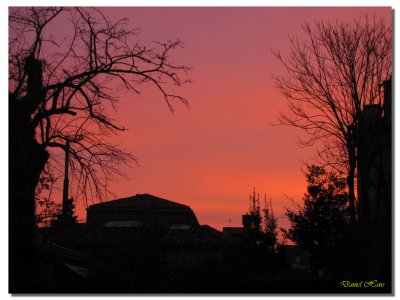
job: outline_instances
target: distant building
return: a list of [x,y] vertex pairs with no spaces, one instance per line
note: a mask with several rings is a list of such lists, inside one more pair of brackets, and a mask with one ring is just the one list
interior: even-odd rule
[[242,238],[244,235],[245,234],[244,227],[223,227],[223,233],[224,233],[237,238]]
[[383,83],[384,98],[383,105],[377,104],[365,105],[359,124],[357,124],[357,141],[356,143],[358,156],[358,216],[363,225],[371,225],[370,229],[376,229],[386,222],[391,213],[391,208],[392,156],[392,113],[391,104],[392,100],[391,91],[391,78]]
[[383,104],[365,105],[356,128],[357,163],[358,197],[357,205],[358,215],[358,234],[360,249],[360,265],[364,268],[363,272],[367,275],[391,280],[392,254],[392,222],[393,218],[392,199],[392,174],[393,170],[392,129],[392,79],[383,82]]
[[113,291],[114,287],[123,288],[138,289],[150,282],[158,284],[158,276],[168,279],[180,276],[181,272],[202,265],[223,263],[225,259],[240,249],[240,240],[206,225],[200,225],[194,212],[189,206],[147,194],[139,194],[134,196],[91,205],[87,210],[87,223],[65,228],[61,231],[57,231],[52,228],[42,228],[38,233],[38,266],[41,278],[50,278],[51,287],[55,285],[68,289],[73,283],[84,291],[90,290],[91,285]]
[[243,214],[242,217],[242,223],[243,227],[223,227],[223,232],[237,238],[247,238],[251,235],[257,234],[261,229],[260,203],[259,194],[257,199],[256,196],[255,187],[253,193],[249,195],[249,213]]
[[104,227],[121,228],[128,227],[143,228],[155,227],[167,230],[186,230],[194,226],[199,226],[199,223],[192,209],[188,206],[148,194],[138,194],[134,196],[92,205],[87,209],[87,223],[89,226]]
[[249,233],[250,234],[257,230],[257,226],[260,226],[259,222],[260,222],[257,215],[245,214],[243,215],[242,216],[242,223],[243,227],[223,227],[223,233],[225,233],[231,236],[238,238],[245,238],[249,237]]
[[[147,194],[138,194],[131,197],[101,203],[90,206],[87,210],[88,235],[93,246],[94,244],[97,252],[107,253],[108,257],[113,257],[120,269],[128,265],[126,261],[146,262],[157,261],[157,267],[161,267],[167,272],[178,273],[180,269],[194,266],[205,261],[222,259],[226,251],[230,250],[238,240],[207,225],[200,225],[193,211],[189,206]],[[120,253],[118,257],[114,257],[117,249]],[[149,252],[153,253],[148,257]]]

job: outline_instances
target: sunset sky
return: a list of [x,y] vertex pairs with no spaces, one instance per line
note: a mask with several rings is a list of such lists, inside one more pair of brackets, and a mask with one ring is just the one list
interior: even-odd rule
[[[391,24],[391,8],[225,8],[104,8],[103,12],[113,20],[128,17],[132,26],[142,28],[138,39],[147,46],[153,42],[180,39],[185,43],[185,47],[174,52],[172,58],[175,63],[189,65],[193,68],[187,76],[193,81],[181,88],[170,87],[177,93],[187,98],[190,104],[190,112],[183,104],[175,103],[176,112],[172,115],[157,90],[145,87],[141,96],[131,95],[121,92],[118,113],[113,117],[130,129],[114,139],[125,149],[131,151],[139,161],[139,165],[125,170],[129,177],[109,186],[118,198],[143,193],[147,193],[191,206],[201,223],[220,229],[224,226],[241,226],[241,215],[248,210],[248,198],[254,187],[263,196],[266,192],[268,199],[272,198],[273,207],[280,226],[287,227],[288,222],[284,217],[284,207],[292,207],[291,199],[299,202],[306,189],[305,177],[301,171],[304,160],[309,160],[316,149],[300,148],[295,142],[296,136],[302,132],[293,128],[270,125],[277,122],[279,111],[285,111],[287,104],[285,99],[274,86],[273,75],[283,74],[283,67],[273,55],[272,48],[287,55],[290,34],[302,39],[301,23],[321,20],[334,22],[338,20],[348,21],[366,14],[380,16]],[[79,219],[86,219],[84,203],[78,202]]]

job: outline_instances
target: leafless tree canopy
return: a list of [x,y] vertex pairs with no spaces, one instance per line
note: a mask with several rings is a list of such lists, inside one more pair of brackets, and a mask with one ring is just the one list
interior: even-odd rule
[[277,76],[276,81],[278,87],[289,101],[289,113],[281,113],[280,118],[281,123],[301,128],[307,133],[307,137],[298,141],[304,145],[311,145],[322,139],[328,144],[331,152],[341,155],[340,150],[340,145],[345,145],[349,134],[347,126],[355,124],[357,118],[365,105],[382,102],[382,94],[381,83],[390,77],[392,61],[392,44],[391,25],[385,24],[383,20],[370,19],[366,17],[353,22],[332,24],[323,22],[317,22],[313,24],[306,23],[303,27],[307,40],[301,43],[297,38],[291,37],[290,42],[291,49],[289,55],[285,57],[278,51],[273,52],[286,68],[286,76]]
[[286,57],[278,51],[274,51],[275,56],[281,61],[286,71],[285,75],[276,77],[277,86],[288,100],[289,111],[280,115],[280,124],[297,127],[303,130],[306,134],[304,138],[298,139],[301,145],[309,146],[318,143],[323,146],[318,150],[316,159],[321,163],[329,165],[337,171],[348,175],[348,184],[351,204],[353,211],[355,199],[354,193],[356,165],[355,134],[353,130],[358,121],[365,105],[374,104],[383,104],[383,95],[381,85],[383,81],[390,78],[392,70],[392,37],[391,24],[387,24],[381,19],[365,17],[351,22],[338,22],[334,24],[324,22],[306,23],[303,27],[305,35],[305,41],[300,41],[294,37],[290,37],[290,52]]
[[382,101],[380,84],[391,75],[391,28],[380,21],[365,19],[355,23],[328,24],[321,22],[314,25],[306,24],[303,28],[309,40],[301,44],[296,38],[290,38],[291,52],[287,58],[283,58],[279,52],[274,52],[286,68],[288,77],[277,77],[277,85],[289,100],[290,114],[281,113],[281,122],[305,129],[309,135],[309,139],[301,141],[305,144],[311,144],[321,138],[335,136],[341,141],[347,133],[346,125],[354,124],[356,116],[366,104],[380,103]]
[[[119,100],[116,96],[116,89],[124,89],[135,94],[140,94],[140,87],[145,84],[150,84],[158,90],[173,113],[175,99],[187,106],[187,100],[183,97],[171,92],[171,84],[179,86],[186,82],[187,66],[173,64],[169,58],[170,52],[182,46],[182,42],[178,40],[161,43],[155,42],[152,49],[138,43],[138,31],[129,27],[127,18],[113,22],[98,9],[78,8],[20,8],[10,9],[9,24],[9,86],[10,98],[26,106],[30,119],[30,127],[35,133],[36,142],[46,149],[55,148],[65,149],[65,140],[70,139],[70,167],[79,193],[87,198],[100,198],[105,195],[108,180],[115,178],[115,175],[122,175],[121,164],[126,164],[135,159],[131,154],[110,143],[108,137],[126,129],[110,116]],[[52,31],[52,24],[59,19],[63,19],[65,32],[60,33]],[[48,162],[57,168],[55,164],[56,154]],[[29,77],[29,72],[36,75]]]

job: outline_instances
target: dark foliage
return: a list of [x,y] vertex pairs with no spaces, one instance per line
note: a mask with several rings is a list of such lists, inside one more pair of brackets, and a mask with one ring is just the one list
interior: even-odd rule
[[344,251],[348,244],[349,233],[350,229],[348,203],[348,196],[345,179],[339,177],[333,173],[329,173],[322,167],[312,165],[307,167],[307,171],[306,176],[308,185],[307,192],[304,196],[304,206],[296,208],[298,210],[287,209],[286,214],[291,223],[291,228],[285,232],[287,238],[302,246],[306,250],[312,254],[315,264],[331,269],[335,269],[342,265],[341,260],[346,262]]

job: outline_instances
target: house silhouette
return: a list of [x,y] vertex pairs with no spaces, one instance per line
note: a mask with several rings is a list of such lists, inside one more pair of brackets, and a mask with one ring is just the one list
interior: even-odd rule
[[133,196],[111,201],[91,205],[87,210],[87,225],[98,227],[118,227],[157,228],[162,230],[177,229],[186,230],[200,225],[193,211],[189,206],[161,198],[148,194],[137,194]]

